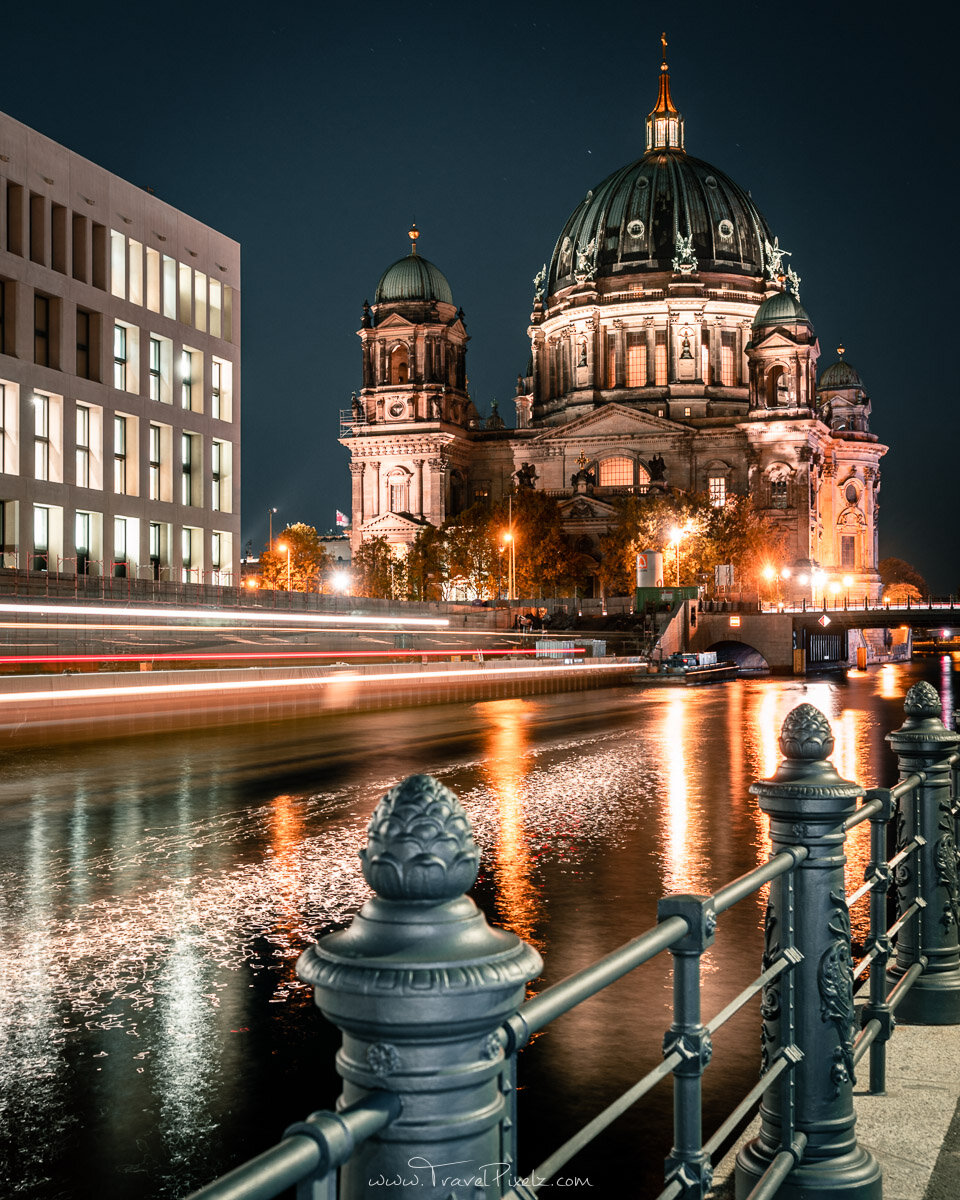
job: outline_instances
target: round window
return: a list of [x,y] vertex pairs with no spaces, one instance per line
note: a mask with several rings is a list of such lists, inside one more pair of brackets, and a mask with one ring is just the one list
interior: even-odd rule
[[732,222],[724,218],[718,225],[718,231],[721,238],[725,240],[729,240],[732,239],[734,230]]
[[399,417],[403,415],[405,410],[405,405],[401,402],[395,402],[390,405],[389,411],[391,416],[395,417]]
[[845,486],[845,497],[848,503],[852,505],[857,503],[859,498],[859,493],[857,488],[854,483],[850,482]]
[[639,238],[643,237],[645,230],[644,223],[638,219],[634,219],[629,222],[627,226],[627,233],[633,238]]
[[716,188],[718,185],[716,178],[712,175],[707,175],[704,181],[707,186],[711,188]]

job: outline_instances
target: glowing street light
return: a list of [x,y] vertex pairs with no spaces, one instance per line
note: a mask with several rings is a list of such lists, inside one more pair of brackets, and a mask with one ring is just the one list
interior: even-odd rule
[[331,578],[331,583],[334,590],[340,594],[345,594],[350,586],[350,575],[344,571],[336,571]]
[[279,552],[286,552],[287,560],[286,580],[288,593],[291,589],[291,550],[289,545],[285,543],[280,543],[276,546]]
[[509,548],[508,569],[508,599],[512,601],[514,598],[515,576],[515,541],[514,536],[511,530],[508,530],[503,533],[503,540]]
[[689,535],[693,530],[693,524],[689,520],[683,528],[677,527],[673,527],[670,532],[668,544],[675,546],[676,554],[676,586],[680,587],[680,575],[679,571],[680,555],[680,544],[683,537]]
[[273,545],[272,524],[272,518],[278,511],[276,507],[272,507],[267,510],[268,514],[269,532],[268,546],[271,550]]

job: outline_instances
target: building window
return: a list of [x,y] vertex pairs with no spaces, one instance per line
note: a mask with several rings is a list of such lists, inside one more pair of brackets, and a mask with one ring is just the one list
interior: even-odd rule
[[222,458],[222,443],[215,441],[211,445],[212,466],[211,510],[216,511],[221,510],[221,480]]
[[149,557],[154,580],[160,579],[162,538],[161,531],[161,524],[157,522],[149,522]]
[[727,483],[725,475],[711,475],[708,479],[708,498],[711,506],[717,508],[722,508],[725,504]]
[[647,348],[645,334],[628,334],[627,349],[626,378],[626,387],[643,387],[647,385]]
[[90,488],[90,410],[88,406],[78,404],[76,410],[76,482],[78,486]]
[[114,387],[119,390],[126,390],[127,382],[127,328],[120,324],[115,324],[114,333]]
[[76,373],[79,378],[90,379],[90,344],[91,314],[78,308],[76,315]]
[[34,548],[34,554],[31,569],[44,571],[48,570],[50,516],[48,507],[42,506],[34,506],[33,536]]
[[842,535],[840,538],[840,562],[841,568],[852,569],[856,569],[856,537],[852,535]]
[[149,497],[152,501],[161,499],[161,426],[151,424],[149,428]]
[[684,417],[691,417],[691,409],[689,406],[685,406],[684,411]]
[[599,465],[599,482],[601,486],[631,486],[634,481],[634,464],[632,459],[624,457],[617,457],[601,461]]
[[128,555],[127,544],[127,522],[126,518],[116,517],[114,521],[114,540],[113,573],[114,577],[122,578],[126,576]]
[[149,352],[149,396],[151,400],[159,402],[161,397],[161,382],[162,378],[161,355],[161,343],[159,338],[151,336]]
[[656,386],[666,386],[668,382],[667,350],[665,333],[658,332],[656,336],[655,351],[655,362],[654,366]]
[[222,383],[222,363],[214,357],[211,363],[211,416],[216,419],[221,419]]
[[189,506],[195,504],[194,493],[193,469],[194,465],[194,436],[185,432],[181,437],[181,504]]
[[123,416],[117,414],[114,418],[114,493],[119,494],[125,494],[127,483],[127,419]]
[[6,281],[0,280],[0,354],[6,353],[6,315],[7,293],[7,286]]
[[771,480],[770,486],[771,506],[775,508],[785,509],[788,505],[788,481],[784,479]]
[[613,389],[616,385],[616,342],[614,334],[607,334],[605,343],[606,349],[605,369],[606,373],[605,387]]
[[[0,383],[0,473],[6,473],[8,469],[8,459],[10,455],[7,448],[7,441],[10,434],[8,427],[8,408],[7,387],[4,383]],[[0,503],[0,512],[2,512],[2,503]]]
[[77,561],[76,570],[77,575],[85,575],[89,573],[91,539],[91,514],[83,512],[77,512],[75,518],[75,535],[76,557]]
[[389,507],[391,512],[398,513],[407,511],[407,481],[404,479],[400,480],[394,479],[389,482],[389,494],[390,502]]
[[36,393],[34,397],[35,429],[34,445],[35,451],[35,479],[40,480],[48,480],[50,476],[50,397]]
[[115,230],[110,230],[110,289],[113,295],[119,298],[124,298],[126,294],[126,240],[123,234]]
[[734,356],[734,347],[726,343],[726,337],[721,346],[721,384],[724,386],[734,386],[736,382]]
[[180,361],[180,388],[181,408],[186,411],[202,411],[202,355],[198,352],[185,348],[181,350]]
[[34,298],[35,319],[34,342],[34,361],[37,365],[46,366],[52,366],[50,354],[50,326],[51,302],[48,297],[37,294]]

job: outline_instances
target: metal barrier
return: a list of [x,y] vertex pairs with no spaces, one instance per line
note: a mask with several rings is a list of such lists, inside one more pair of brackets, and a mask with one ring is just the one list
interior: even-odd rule
[[[834,743],[829,723],[818,709],[804,703],[787,715],[779,739],[784,758],[774,775],[750,787],[769,819],[773,853],[766,863],[708,895],[669,895],[658,902],[658,924],[590,966],[522,1003],[525,986],[543,967],[538,953],[513,934],[490,926],[465,893],[475,880],[480,859],[467,816],[454,795],[430,776],[412,776],[387,793],[375,811],[361,858],[373,895],[346,930],[326,936],[300,956],[297,974],[313,985],[317,1006],[344,1034],[337,1067],[344,1083],[337,1113],[319,1112],[289,1129],[280,1145],[196,1192],[191,1200],[268,1200],[296,1182],[298,1200],[360,1200],[373,1186],[389,1186],[396,1197],[531,1200],[578,1152],[668,1074],[673,1074],[674,1139],[659,1200],[703,1199],[712,1185],[712,1157],[760,1101],[760,1132],[736,1156],[737,1196],[756,1200],[810,1197],[880,1200],[882,1168],[856,1140],[853,1095],[856,1064],[870,1050],[870,1092],[884,1091],[886,1049],[899,1009],[914,1023],[960,1024],[960,967],[957,832],[958,735],[942,726],[939,696],[927,682],[909,689],[903,726],[887,736],[899,762],[899,783],[869,790],[840,777],[829,759]],[[515,1100],[518,1053],[540,1029],[666,949],[673,960],[673,1018],[663,1040],[664,1060],[531,1171],[518,1171]],[[760,975],[720,1012],[704,1022],[701,1013],[701,958],[717,935],[718,916],[766,885],[770,886]],[[762,1078],[705,1141],[702,1134],[701,1084],[716,1032],[755,995],[762,995]],[[871,858],[863,885],[845,896],[846,831],[866,820],[871,822]],[[849,906],[870,894],[870,931],[863,960],[853,967]],[[859,1034],[853,984],[869,969],[870,981]],[[887,928],[887,893],[896,889],[898,918]],[[887,859],[887,828],[894,819],[898,849]],[[456,1164],[456,1186],[434,1164]]]

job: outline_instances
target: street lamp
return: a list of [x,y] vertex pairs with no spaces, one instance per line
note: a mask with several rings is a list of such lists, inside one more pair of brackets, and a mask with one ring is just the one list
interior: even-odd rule
[[502,597],[502,577],[503,555],[505,548],[505,546],[502,541],[498,546],[498,578],[497,601],[499,602]]
[[514,598],[515,576],[515,541],[512,531],[509,530],[504,532],[503,539],[509,548],[508,569],[508,599],[512,601]]
[[272,549],[273,542],[272,529],[272,518],[278,511],[276,507],[272,507],[267,510],[268,514],[269,534],[268,547]]
[[289,545],[284,543],[277,544],[277,550],[281,552],[286,552],[287,560],[286,577],[287,589],[288,593],[291,589],[291,550]]
[[680,574],[679,570],[680,558],[680,544],[683,537],[690,534],[693,528],[692,523],[688,521],[686,525],[682,528],[678,527],[673,527],[670,532],[669,543],[675,546],[676,554],[676,585],[679,589],[680,583]]

